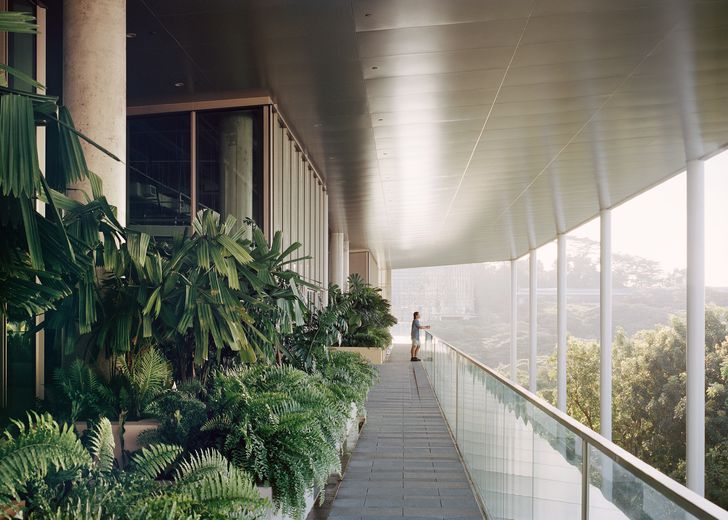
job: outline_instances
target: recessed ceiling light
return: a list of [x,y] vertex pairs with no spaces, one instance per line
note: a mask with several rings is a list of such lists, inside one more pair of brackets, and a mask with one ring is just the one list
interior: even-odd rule
[[372,66],[371,69],[373,70],[377,70],[378,68],[378,66]]
[[128,39],[132,39],[137,37],[137,34],[133,32],[128,32],[126,35],[126,36]]
[[378,121],[381,122],[383,121],[383,118],[378,118]]
[[178,82],[174,83],[175,88],[176,87],[180,87],[184,86],[184,83],[182,82]]
[[329,160],[333,160],[336,158],[333,156],[329,156],[328,158]]
[[369,17],[373,14],[369,13],[365,13],[364,15],[365,17]]
[[324,126],[324,123],[322,122],[318,122],[313,124],[313,127],[318,128],[320,128]]

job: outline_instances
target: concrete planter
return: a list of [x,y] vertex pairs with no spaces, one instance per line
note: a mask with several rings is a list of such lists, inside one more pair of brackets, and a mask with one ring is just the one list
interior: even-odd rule
[[347,422],[346,433],[342,448],[344,453],[352,453],[358,441],[359,435],[359,430],[360,418],[356,404],[352,402],[351,407],[350,415]]
[[[305,496],[305,508],[300,519],[298,518],[283,514],[280,510],[274,510],[272,506],[261,518],[265,520],[305,520],[315,505],[316,494],[312,488]],[[261,497],[266,498],[272,503],[272,488],[269,486],[258,486],[257,488]]]
[[[124,424],[124,449],[129,452],[133,452],[141,448],[139,441],[140,434],[144,431],[155,429],[159,426],[159,422],[154,419],[148,419],[136,421],[126,421]],[[111,421],[112,431],[115,443],[114,452],[115,457],[118,463],[122,465],[122,456],[119,432],[120,426],[118,421]],[[86,421],[77,421],[75,425],[76,430],[79,435],[83,433],[88,427]]]
[[384,349],[376,347],[335,346],[330,348],[333,351],[341,351],[358,353],[365,359],[376,365],[380,365],[384,363],[388,357],[391,351],[391,347]]

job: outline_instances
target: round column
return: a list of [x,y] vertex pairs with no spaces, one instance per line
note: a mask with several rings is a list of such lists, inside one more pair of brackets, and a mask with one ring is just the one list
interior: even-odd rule
[[[63,4],[64,27],[63,32],[64,63],[63,102],[69,109],[78,130],[125,161],[126,152],[126,0],[65,0]],[[124,164],[115,160],[87,143],[82,142],[89,169],[102,179],[104,193],[110,203],[117,208],[117,218],[122,224],[126,225],[126,172]],[[85,181],[69,186],[69,195],[78,200],[85,201],[84,192],[91,196],[90,182]]]

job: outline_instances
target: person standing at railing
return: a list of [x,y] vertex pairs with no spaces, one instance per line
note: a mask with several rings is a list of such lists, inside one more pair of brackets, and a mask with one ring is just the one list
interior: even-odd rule
[[416,311],[413,315],[413,319],[411,329],[411,339],[412,343],[411,350],[411,361],[421,361],[417,356],[420,347],[420,330],[424,329],[426,330],[432,328],[428,325],[421,325],[420,320],[420,313]]

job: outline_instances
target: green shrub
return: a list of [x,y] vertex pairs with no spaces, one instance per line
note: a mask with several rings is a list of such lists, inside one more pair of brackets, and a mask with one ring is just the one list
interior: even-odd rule
[[210,392],[208,411],[211,418],[203,429],[213,434],[217,447],[237,465],[252,473],[261,482],[269,482],[272,487],[274,501],[284,512],[300,515],[305,505],[305,494],[315,487],[322,489],[330,473],[341,470],[337,444],[343,437],[350,404],[339,399],[322,377],[284,366],[254,366],[219,372],[215,375]]
[[367,285],[358,274],[354,274],[349,277],[349,292],[344,294],[340,297],[348,303],[346,311],[347,330],[341,343],[348,346],[361,346],[385,348],[393,341],[389,329],[398,322],[390,311],[390,303],[381,296],[381,289]]
[[326,380],[329,387],[342,402],[354,402],[361,411],[369,391],[379,378],[379,372],[372,364],[355,353],[340,351],[334,351],[320,361],[318,365],[320,374]]
[[[98,518],[135,519],[139,518],[198,519],[223,519],[234,515],[240,518],[254,518],[266,505],[248,476],[232,465],[216,450],[200,451],[180,460],[183,449],[172,445],[153,445],[135,454],[128,472],[114,468],[114,441],[109,420],[103,418],[89,434],[89,449],[85,448],[69,425],[60,425],[49,415],[30,414],[26,425],[16,420],[11,428],[6,429],[0,442],[0,510],[11,508],[21,511],[24,518],[89,519]],[[159,481],[159,477],[172,475],[172,480]]]

